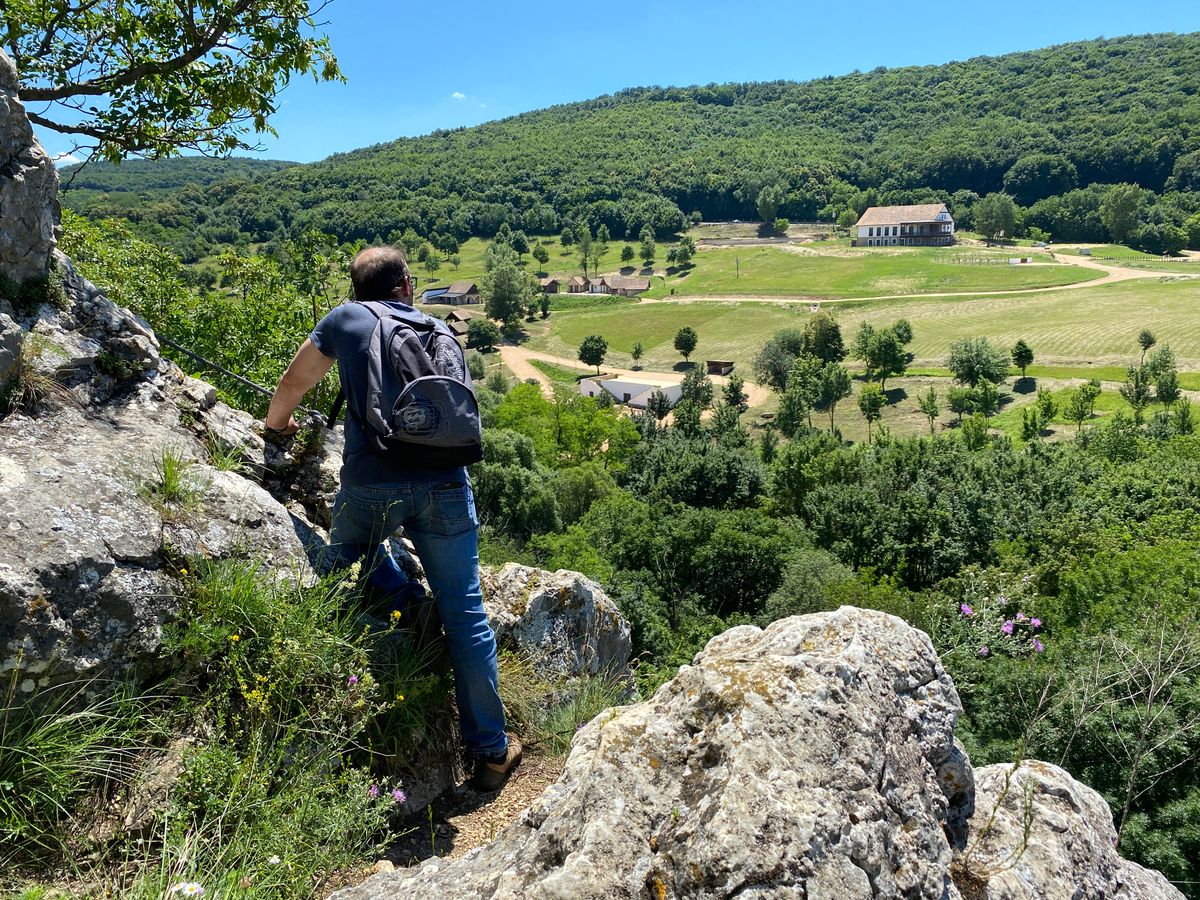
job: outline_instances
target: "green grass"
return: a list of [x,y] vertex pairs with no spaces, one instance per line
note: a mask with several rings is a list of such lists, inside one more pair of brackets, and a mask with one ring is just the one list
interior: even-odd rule
[[660,284],[654,284],[646,296],[659,297],[674,293],[681,296],[751,295],[813,297],[855,297],[994,290],[1015,290],[1081,282],[1098,278],[1101,273],[1067,265],[968,265],[964,260],[989,257],[1004,258],[1012,254],[973,248],[863,248],[832,251],[823,243],[818,251],[806,246],[787,249],[769,245],[732,248],[701,249],[690,272],[670,275]]
[[[991,427],[1004,433],[1018,445],[1024,443],[1021,436],[1023,411],[1037,400],[1036,392],[1022,395],[1012,395],[1001,411],[990,420]],[[1043,426],[1043,437],[1073,437],[1077,432],[1075,424],[1067,421],[1062,415],[1074,388],[1065,387],[1050,390],[1050,394],[1058,404],[1059,411],[1049,424]],[[1104,390],[1095,402],[1093,419],[1083,424],[1083,428],[1092,427],[1121,410],[1132,416],[1132,409],[1116,390]],[[1147,411],[1147,419],[1160,407],[1154,403]]]
[[530,364],[549,378],[554,384],[574,388],[583,376],[578,372],[550,363],[540,360],[530,360]]

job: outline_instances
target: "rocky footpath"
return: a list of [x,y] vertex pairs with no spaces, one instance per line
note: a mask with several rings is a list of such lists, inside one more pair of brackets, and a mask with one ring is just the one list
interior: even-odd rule
[[[595,898],[872,898],[1181,898],[1159,875],[1118,859],[1114,850],[1111,814],[1095,794],[1052,766],[1026,762],[1004,783],[1005,766],[975,772],[952,736],[960,701],[927,636],[886,614],[845,607],[835,612],[788,618],[765,628],[737,627],[718,637],[649,700],[603,713],[579,732],[562,776],[493,842],[455,861],[432,859],[412,870],[382,874],[335,895],[335,900],[382,900],[386,898]],[[1019,826],[1024,809],[1033,813],[1029,841]]]

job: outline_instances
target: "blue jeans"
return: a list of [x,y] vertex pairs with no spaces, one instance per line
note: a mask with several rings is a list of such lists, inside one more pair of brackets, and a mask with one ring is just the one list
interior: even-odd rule
[[471,486],[456,475],[449,480],[418,480],[372,485],[342,484],[333,509],[327,571],[347,568],[357,561],[370,559],[369,582],[374,589],[403,598],[413,587],[383,542],[402,525],[421,560],[444,630],[450,654],[463,739],[468,754],[490,760],[503,757],[507,748],[504,711],[498,688],[496,639],[484,611],[478,569],[478,523]]

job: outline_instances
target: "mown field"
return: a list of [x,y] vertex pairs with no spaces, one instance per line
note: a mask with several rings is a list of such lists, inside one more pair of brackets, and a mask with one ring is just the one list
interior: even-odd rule
[[[1122,367],[1135,357],[1137,332],[1147,327],[1174,349],[1183,370],[1200,370],[1200,282],[1150,279],[1063,291],[978,298],[922,298],[823,304],[837,316],[848,341],[863,320],[882,327],[904,316],[913,324],[916,365],[943,366],[950,344],[958,338],[984,336],[1000,347],[1008,348],[1023,338],[1033,347],[1039,365],[1083,367]],[[683,359],[673,348],[674,334],[684,324],[695,328],[700,338],[694,358],[730,358],[745,370],[763,343],[782,327],[804,324],[809,305],[722,301],[644,304],[629,303],[554,312],[547,321],[528,324],[531,348],[574,358],[580,341],[591,333],[606,337],[612,365],[630,366],[629,351],[637,340],[644,348],[643,365],[651,369],[669,369]]]
[[1103,277],[1101,272],[1068,265],[1042,264],[1011,266],[1006,264],[974,265],[968,261],[987,259],[1001,261],[1013,255],[1014,251],[988,251],[973,247],[941,248],[849,248],[847,241],[793,246],[770,245],[704,248],[697,255],[694,268],[688,272],[672,274],[653,286],[647,296],[658,297],[674,294],[683,296],[748,295],[817,297],[859,297],[964,291],[1013,290],[1077,283]]

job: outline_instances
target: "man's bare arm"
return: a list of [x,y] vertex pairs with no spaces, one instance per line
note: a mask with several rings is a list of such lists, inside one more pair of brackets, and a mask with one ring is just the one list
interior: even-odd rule
[[305,394],[319,382],[334,364],[335,359],[322,353],[311,340],[306,339],[280,380],[271,401],[264,423],[268,429],[290,435],[300,429],[292,414]]

